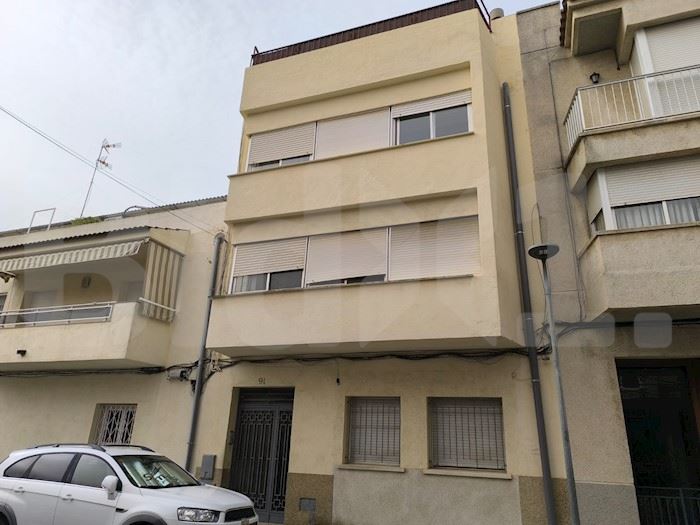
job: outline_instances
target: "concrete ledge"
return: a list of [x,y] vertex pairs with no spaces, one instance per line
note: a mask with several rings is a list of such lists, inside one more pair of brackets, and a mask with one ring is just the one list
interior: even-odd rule
[[342,470],[370,471],[400,473],[404,473],[406,469],[401,467],[396,467],[384,465],[373,465],[351,464],[343,464],[341,465],[337,465],[336,468]]
[[423,474],[429,475],[476,478],[499,479],[512,480],[512,475],[506,472],[470,469],[423,469]]

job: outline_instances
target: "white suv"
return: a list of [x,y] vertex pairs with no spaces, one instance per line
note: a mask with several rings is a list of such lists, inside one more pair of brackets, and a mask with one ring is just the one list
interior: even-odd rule
[[14,452],[0,464],[0,525],[182,525],[186,523],[224,523],[243,525],[250,525],[259,522],[251,500],[242,494],[216,487],[202,484],[171,460],[144,447],[134,446],[110,446],[54,444]]

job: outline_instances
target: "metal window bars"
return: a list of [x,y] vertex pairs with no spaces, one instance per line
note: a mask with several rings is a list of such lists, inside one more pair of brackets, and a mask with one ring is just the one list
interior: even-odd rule
[[700,488],[643,487],[637,487],[636,491],[641,525],[654,525],[658,524],[671,525],[691,525],[700,523]]
[[114,302],[97,302],[93,303],[70,305],[64,305],[32,308],[0,312],[0,328],[10,328],[26,326],[33,326],[80,323],[93,322],[105,322],[111,320]]
[[347,462],[353,464],[376,464],[394,466],[400,466],[400,398],[386,397],[356,397],[349,399]]
[[700,111],[700,65],[639,76],[627,79],[578,88],[574,96],[564,121],[569,151],[573,149],[582,134],[591,130],[602,129],[626,124],[658,119]]
[[95,441],[100,445],[127,445],[131,442],[135,418],[136,409],[136,405],[128,405],[100,405],[98,415],[97,437]]
[[506,469],[504,442],[503,418],[501,400],[492,398],[430,398],[429,403],[430,462],[432,467],[463,468],[502,470]]

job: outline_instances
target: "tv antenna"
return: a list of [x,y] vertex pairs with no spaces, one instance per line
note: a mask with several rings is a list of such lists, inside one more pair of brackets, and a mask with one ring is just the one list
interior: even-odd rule
[[111,149],[116,149],[121,148],[122,144],[120,143],[111,143],[105,138],[102,142],[99,154],[95,162],[95,164],[91,179],[81,211],[80,218],[83,217],[94,183],[97,170],[101,168],[111,169],[111,164],[107,162],[107,159]]

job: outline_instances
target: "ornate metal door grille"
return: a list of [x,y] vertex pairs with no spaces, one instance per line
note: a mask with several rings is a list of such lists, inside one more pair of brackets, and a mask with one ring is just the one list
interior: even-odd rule
[[129,444],[132,438],[136,409],[136,405],[98,405],[98,425],[96,435],[96,442],[101,445],[112,445]]
[[283,523],[290,444],[292,413],[291,393],[267,392],[253,392],[243,391],[240,399],[235,433],[231,480],[231,487],[235,490],[243,493],[250,497],[262,522]]

